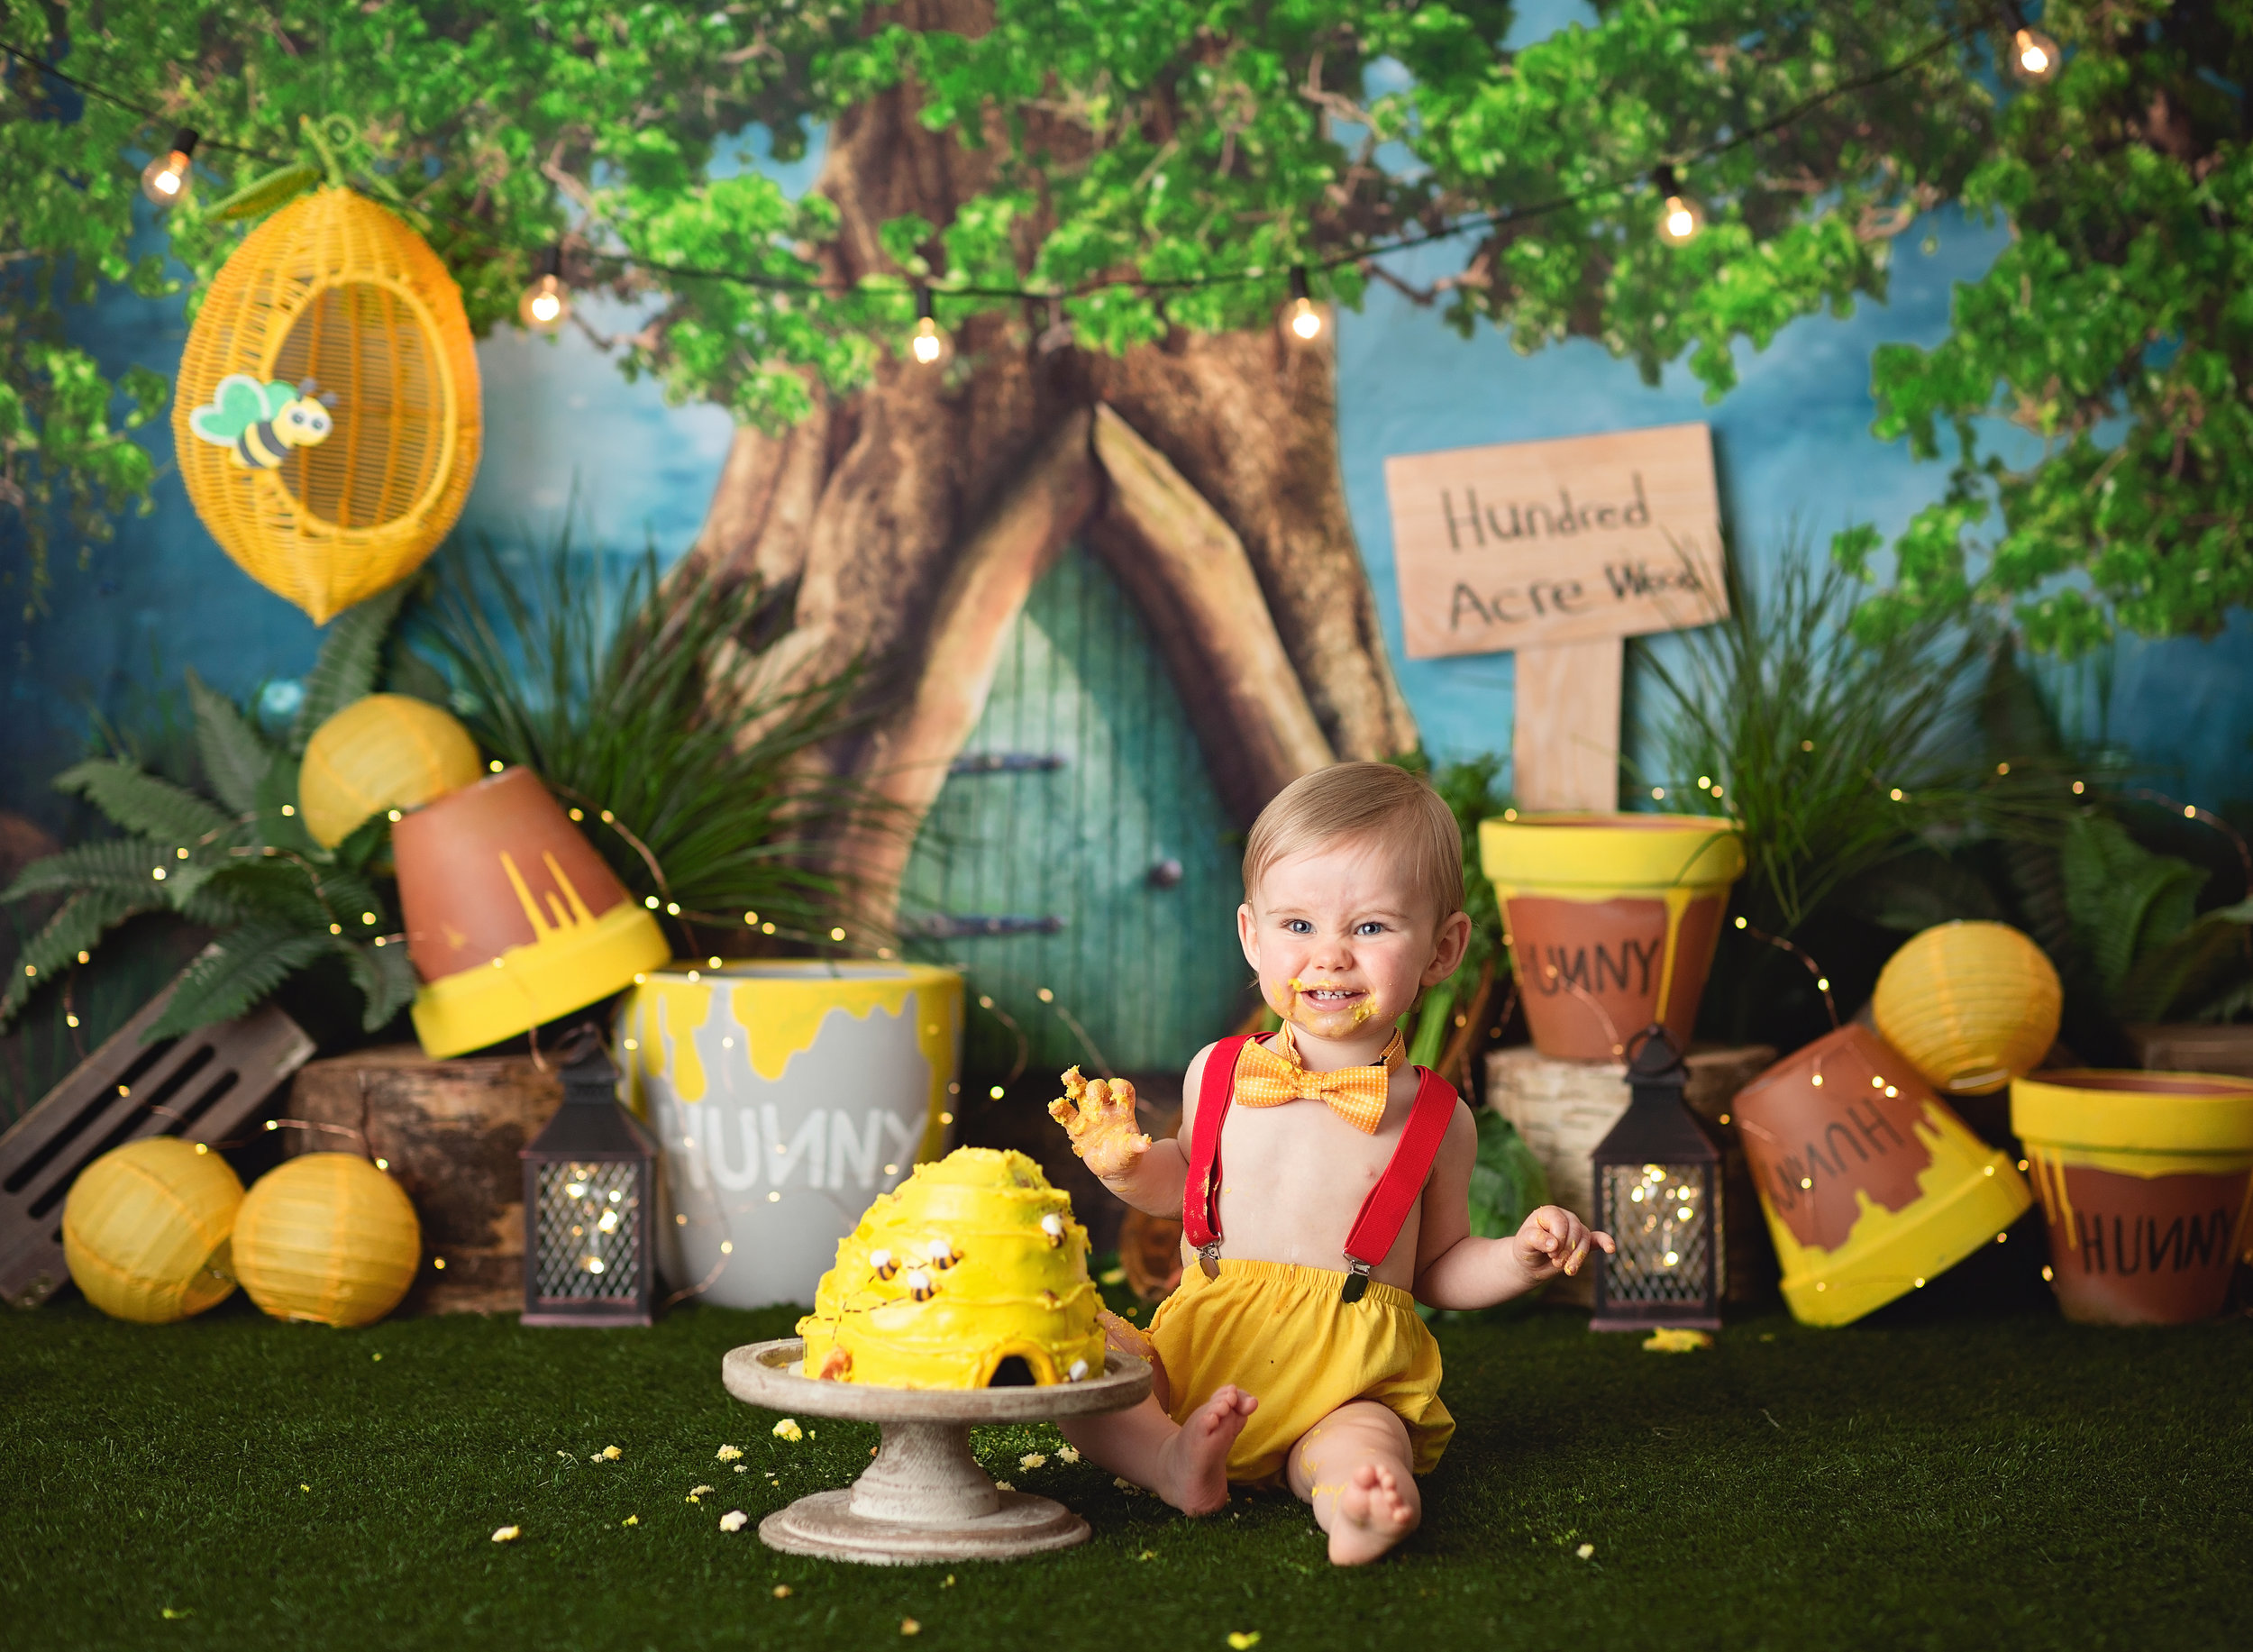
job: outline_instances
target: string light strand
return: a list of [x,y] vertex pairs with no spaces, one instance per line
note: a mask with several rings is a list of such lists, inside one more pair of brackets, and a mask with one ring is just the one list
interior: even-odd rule
[[[1660,170],[1670,179],[1679,169],[1719,157],[1783,130],[1833,101],[1898,79],[1996,21],[2013,26],[2016,35],[2030,34],[2015,5],[2006,5],[2000,14],[1986,14],[1943,32],[1928,44],[1893,63],[1820,91],[1777,115],[1663,162]],[[1458,218],[1437,230],[1406,233],[1291,267],[1287,276],[1296,284],[1308,272],[1328,273],[1379,257],[1479,232],[1509,228],[1601,196],[1619,195],[1651,173],[1641,168],[1539,202]],[[1027,302],[1068,299],[1122,289],[1149,296],[1272,280],[1276,270],[1257,266],[1236,271],[1171,278],[1136,276],[1098,278],[1066,287],[1038,289],[974,283],[917,284],[918,320],[913,348],[917,360],[928,363],[938,358],[924,354],[926,308],[932,295]],[[588,249],[587,260],[685,279],[714,280],[771,291],[843,296],[865,288],[859,283],[799,278],[675,264],[625,252]],[[60,70],[12,43],[0,40],[0,50],[106,103],[153,122],[165,116]],[[201,139],[202,146],[286,165],[269,151],[212,139]],[[412,210],[442,217],[491,242],[491,227],[425,205]],[[2057,62],[2056,48],[2044,35],[2050,65]],[[1298,306],[1291,317],[1296,331]],[[1688,196],[1670,192],[1689,205]]]

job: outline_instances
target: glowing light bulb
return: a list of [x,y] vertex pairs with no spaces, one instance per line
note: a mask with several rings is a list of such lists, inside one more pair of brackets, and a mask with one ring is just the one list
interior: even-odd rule
[[2061,50],[2054,40],[2039,32],[2022,26],[2014,31],[2011,44],[2011,60],[2013,70],[2019,78],[2029,83],[2042,83],[2054,78],[2061,64]]
[[917,363],[928,367],[938,364],[946,352],[947,341],[936,324],[930,289],[919,287],[917,290],[917,319],[909,343],[910,352]]
[[160,207],[167,207],[187,197],[192,185],[191,160],[199,137],[193,129],[179,129],[169,151],[151,160],[141,173],[141,185],[145,196]]
[[1702,227],[1702,214],[1695,202],[1683,191],[1673,168],[1662,165],[1654,174],[1654,182],[1663,199],[1658,227],[1659,237],[1671,245],[1683,246],[1695,237]]
[[567,320],[571,313],[568,291],[561,278],[561,249],[552,247],[543,253],[534,279],[520,300],[519,315],[525,327],[538,332],[552,333]]
[[1299,341],[1311,342],[1323,332],[1324,320],[1320,311],[1312,300],[1307,273],[1303,267],[1293,267],[1290,276],[1291,298],[1284,312],[1285,325]]

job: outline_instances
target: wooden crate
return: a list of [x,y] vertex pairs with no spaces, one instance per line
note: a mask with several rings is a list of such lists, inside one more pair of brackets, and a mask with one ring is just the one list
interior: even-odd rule
[[[1592,1224],[1595,1216],[1591,1155],[1625,1110],[1629,1100],[1623,1064],[1567,1062],[1543,1057],[1529,1045],[1490,1052],[1487,1068],[1489,1103],[1516,1127],[1548,1175],[1552,1200]],[[1726,1301],[1736,1304],[1759,1301],[1773,1291],[1778,1275],[1776,1264],[1729,1106],[1737,1092],[1776,1060],[1771,1046],[1693,1049],[1686,1058],[1691,1073],[1684,1098],[1722,1150]],[[1592,1308],[1592,1278],[1585,1269],[1574,1278],[1557,1278],[1547,1287],[1546,1299]]]
[[521,1312],[524,1231],[520,1152],[561,1102],[561,1072],[552,1061],[544,1072],[526,1055],[433,1061],[408,1045],[379,1047],[309,1064],[296,1078],[285,1127],[287,1152],[350,1151],[381,1159],[416,1207],[424,1250],[416,1279],[397,1313]]
[[177,1039],[143,1043],[142,1034],[160,1016],[174,990],[168,986],[0,1137],[0,1297],[19,1308],[41,1304],[68,1277],[61,1240],[62,1210],[69,1189],[81,1169],[99,1155],[131,1140],[162,1134],[224,1146],[251,1119],[272,1092],[315,1053],[314,1042],[284,1011],[270,1003],[239,1019],[207,1027]]

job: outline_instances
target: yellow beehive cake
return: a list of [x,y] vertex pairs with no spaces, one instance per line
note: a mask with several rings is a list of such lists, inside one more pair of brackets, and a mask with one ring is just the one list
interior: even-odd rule
[[1100,1302],[1087,1270],[1088,1235],[1072,1217],[1069,1195],[1050,1186],[1035,1162],[1017,1152],[965,1146],[936,1163],[918,1164],[908,1182],[878,1199],[839,1247],[835,1264],[818,1284],[814,1313],[799,1321],[807,1376],[909,1388],[969,1388],[1026,1381],[1043,1385],[1077,1381],[1102,1370],[1104,1342],[1095,1317]]

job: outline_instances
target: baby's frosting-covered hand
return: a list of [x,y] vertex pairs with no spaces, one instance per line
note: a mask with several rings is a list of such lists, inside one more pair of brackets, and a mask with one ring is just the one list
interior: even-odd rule
[[1065,1096],[1049,1104],[1049,1115],[1065,1127],[1073,1151],[1099,1178],[1108,1178],[1128,1170],[1151,1145],[1151,1137],[1136,1129],[1135,1088],[1125,1079],[1086,1081],[1075,1066],[1062,1075]]
[[1543,1282],[1559,1273],[1575,1275],[1585,1261],[1592,1244],[1610,1255],[1617,1249],[1610,1235],[1589,1228],[1576,1215],[1560,1206],[1546,1205],[1528,1215],[1515,1239],[1517,1259],[1533,1279]]

